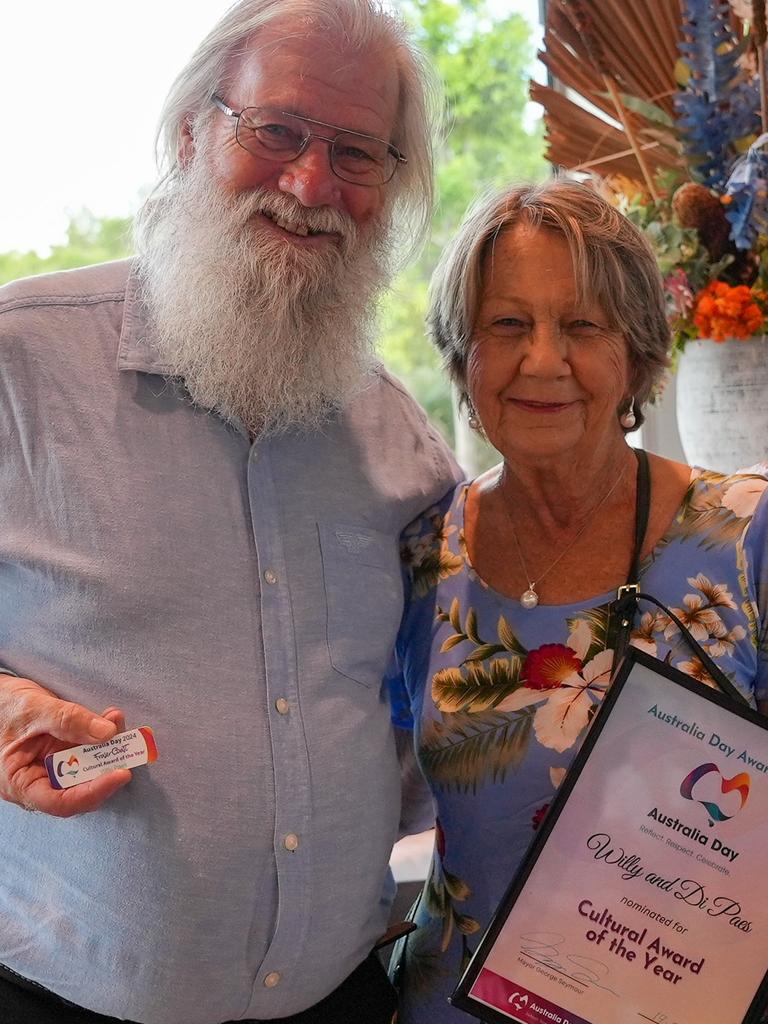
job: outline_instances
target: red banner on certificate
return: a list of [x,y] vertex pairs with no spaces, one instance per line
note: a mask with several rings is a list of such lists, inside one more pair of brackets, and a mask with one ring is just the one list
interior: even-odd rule
[[756,714],[640,652],[630,652],[536,840],[453,997],[453,1004],[486,1021],[540,1024],[756,1024],[768,1002],[768,890],[765,880],[765,852],[768,847],[768,723]]

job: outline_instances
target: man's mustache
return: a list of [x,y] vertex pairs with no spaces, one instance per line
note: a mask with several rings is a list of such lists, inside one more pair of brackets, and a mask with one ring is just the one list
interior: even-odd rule
[[329,206],[315,207],[305,207],[292,196],[264,189],[256,189],[235,199],[232,205],[237,217],[244,224],[256,214],[265,214],[272,218],[276,218],[305,226],[308,231],[339,234],[347,243],[355,243],[357,236],[357,227],[354,221],[349,215]]

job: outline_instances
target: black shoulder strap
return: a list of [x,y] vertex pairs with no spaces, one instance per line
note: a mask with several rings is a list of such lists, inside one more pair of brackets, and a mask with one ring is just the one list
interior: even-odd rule
[[639,570],[642,550],[647,530],[651,496],[651,486],[649,464],[647,454],[643,449],[633,449],[637,461],[634,546],[626,583],[618,589],[617,596],[612,604],[611,611],[618,621],[615,630],[613,670],[615,670],[624,653],[629,642],[633,620],[637,604],[637,595],[639,591]]
[[651,491],[649,463],[647,453],[641,449],[635,449],[634,453],[637,460],[636,503],[634,550],[627,580],[627,585],[638,584],[640,560],[647,530],[649,515]]

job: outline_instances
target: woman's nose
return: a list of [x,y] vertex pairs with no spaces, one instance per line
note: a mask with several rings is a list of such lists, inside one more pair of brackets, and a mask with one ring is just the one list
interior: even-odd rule
[[567,359],[567,344],[558,324],[550,322],[536,323],[530,333],[527,346],[521,366],[521,371],[533,375],[560,376],[570,371]]

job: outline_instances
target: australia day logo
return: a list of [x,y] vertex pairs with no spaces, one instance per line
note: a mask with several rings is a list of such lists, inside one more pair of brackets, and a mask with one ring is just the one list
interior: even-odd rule
[[527,994],[522,994],[516,990],[508,999],[508,1003],[512,1008],[514,1010],[520,1011],[528,1006],[529,998]]
[[[683,798],[700,803],[708,813],[710,827],[731,818],[743,808],[748,799],[751,781],[748,773],[742,772],[729,779],[724,777],[715,763],[707,763],[694,768],[683,780],[680,787],[680,793]],[[700,780],[714,773],[720,779],[720,793],[726,796],[734,791],[740,795],[740,804],[736,807],[732,797],[726,806],[731,813],[726,813],[720,805],[712,799],[702,799],[707,784],[700,785]],[[697,785],[699,796],[695,793]]]
[[79,760],[75,755],[71,755],[66,761],[62,759],[57,763],[56,772],[60,778],[66,775],[76,776],[79,772]]

